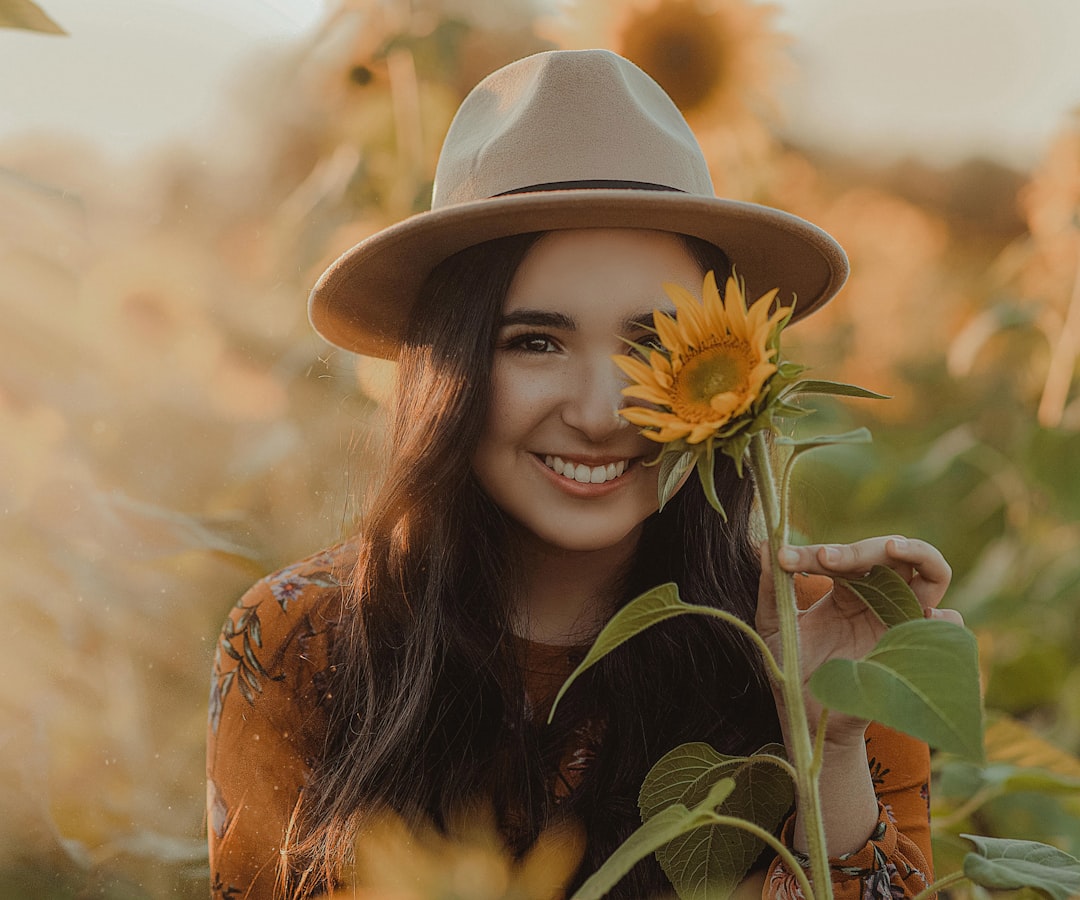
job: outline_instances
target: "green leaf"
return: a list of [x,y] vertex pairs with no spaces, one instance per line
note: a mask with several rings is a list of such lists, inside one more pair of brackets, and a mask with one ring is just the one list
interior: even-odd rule
[[693,465],[697,454],[693,451],[688,450],[680,452],[662,453],[659,464],[658,493],[659,508],[663,509],[667,502],[676,491],[683,477]]
[[[698,804],[721,779],[732,778],[736,786],[719,809],[722,814],[747,820],[773,832],[794,801],[793,787],[778,745],[769,746],[750,757],[731,757],[719,753],[705,743],[688,743],[675,748],[657,762],[646,777],[639,796],[639,806],[644,820],[648,821],[674,804],[689,807]],[[728,896],[741,882],[766,845],[747,831],[731,826],[705,823],[675,838],[655,851],[659,862],[681,898],[698,900]]]
[[808,379],[795,384],[782,395],[786,398],[801,395],[830,395],[869,399],[891,399],[891,397],[854,385],[824,380],[812,380]]
[[747,431],[726,439],[719,444],[720,451],[731,458],[735,464],[737,476],[742,479],[744,471],[743,467],[746,454],[752,435]]
[[773,404],[769,408],[772,416],[776,418],[798,418],[808,416],[812,411],[800,406],[786,403],[781,400]]
[[833,580],[845,587],[860,598],[878,617],[888,627],[893,627],[907,621],[918,621],[924,618],[923,610],[916,596],[908,583],[894,569],[881,565],[875,565],[867,575],[860,579],[852,580],[837,578]]
[[600,900],[635,864],[685,832],[690,831],[709,821],[715,808],[722,803],[735,787],[734,779],[720,779],[711,789],[707,795],[698,805],[691,809],[679,804],[670,806],[646,822],[632,834],[574,894],[571,900]]
[[562,685],[552,705],[548,720],[549,725],[553,719],[556,708],[565,692],[580,675],[610,652],[632,637],[651,626],[666,619],[689,612],[700,612],[701,608],[687,604],[679,599],[677,584],[666,583],[648,591],[629,602],[615,614],[599,634],[583,660]]
[[792,453],[796,455],[805,451],[821,447],[839,444],[860,444],[872,442],[872,435],[865,426],[854,430],[838,434],[817,436],[797,439],[786,436],[780,436],[775,439],[776,444],[792,448]]
[[997,788],[1002,792],[1038,792],[1054,794],[1080,794],[1080,780],[1065,777],[1046,770],[1035,768],[1023,768],[1005,763],[995,763],[979,769],[979,775],[983,784]]
[[974,762],[984,762],[976,639],[966,628],[947,622],[923,619],[903,623],[886,631],[878,643],[862,660],[831,659],[819,668],[810,678],[810,687],[817,698],[831,709],[882,723]]
[[727,515],[716,493],[714,478],[714,457],[710,451],[699,455],[697,461],[697,472],[706,498],[710,504],[721,516],[723,520],[727,522]]
[[1067,900],[1080,894],[1080,861],[1059,849],[1033,841],[994,838],[966,834],[961,836],[976,846],[976,852],[970,853],[964,858],[964,875],[980,886],[993,889],[1017,889],[1027,886],[1054,900]]
[[20,29],[42,33],[65,35],[65,30],[46,14],[43,9],[31,0],[0,0],[0,28]]
[[[937,791],[936,795],[946,812],[963,806],[970,814],[980,809],[979,827],[996,831],[990,825],[994,820],[1008,823],[1007,833],[1021,833],[1032,839],[1047,835],[1063,836],[1065,832],[1055,827],[1054,819],[1063,814],[1072,819],[1075,840],[1080,840],[1080,821],[1062,811],[1062,801],[1080,795],[1080,781],[1038,768],[1022,768],[1006,763],[994,763],[984,766],[971,764],[954,758],[939,761]],[[1036,830],[1013,811],[1010,798],[1014,798],[1022,806],[1023,814],[1037,820],[1043,831]],[[1042,802],[1049,799],[1049,806]]]

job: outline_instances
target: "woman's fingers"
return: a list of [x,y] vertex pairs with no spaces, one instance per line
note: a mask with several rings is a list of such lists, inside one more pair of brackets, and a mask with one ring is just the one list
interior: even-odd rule
[[779,560],[783,568],[792,572],[803,572],[852,579],[866,574],[875,565],[886,565],[898,572],[911,586],[924,608],[934,608],[940,602],[951,579],[951,569],[938,549],[926,542],[897,535],[890,535],[868,539],[848,544],[826,544],[786,547],[779,553]]
[[886,542],[888,551],[895,559],[910,565],[914,575],[907,579],[913,590],[925,607],[936,607],[943,597],[952,577],[952,570],[942,554],[932,545],[920,540],[894,538]]
[[965,624],[962,616],[958,611],[951,609],[927,608],[925,611],[926,618],[943,621],[962,626]]

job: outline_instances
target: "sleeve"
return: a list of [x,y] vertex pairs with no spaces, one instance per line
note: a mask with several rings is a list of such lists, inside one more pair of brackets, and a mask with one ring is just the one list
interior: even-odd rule
[[[929,753],[925,743],[872,722],[867,731],[868,761],[879,803],[879,819],[867,843],[857,851],[830,860],[835,900],[897,900],[902,897],[913,897],[930,884],[934,876],[930,865],[929,790]],[[772,862],[763,890],[765,900],[792,900],[804,897],[796,879],[780,859]],[[781,838],[790,848],[793,817],[785,825]],[[795,857],[806,867],[809,861],[796,852]]]
[[282,573],[257,583],[239,601],[226,620],[218,640],[211,683],[207,753],[207,825],[213,898],[268,898],[280,894],[280,852],[312,765],[310,735],[319,734],[318,671],[325,666],[325,649],[304,605],[301,590],[308,586]]

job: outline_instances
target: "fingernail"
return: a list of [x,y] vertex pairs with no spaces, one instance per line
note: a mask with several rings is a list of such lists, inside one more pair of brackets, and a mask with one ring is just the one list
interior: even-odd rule
[[779,550],[777,554],[777,557],[780,563],[786,565],[793,565],[797,563],[799,559],[798,553],[793,549],[785,547]]
[[908,540],[900,538],[892,540],[893,550],[896,552],[903,552],[907,550],[908,546]]
[[833,564],[839,562],[841,555],[839,549],[832,547],[824,547],[824,558],[826,563]]

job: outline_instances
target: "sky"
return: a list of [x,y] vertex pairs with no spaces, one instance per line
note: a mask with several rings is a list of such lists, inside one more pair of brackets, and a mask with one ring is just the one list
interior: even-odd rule
[[[793,37],[797,76],[785,89],[786,130],[798,140],[851,152],[889,158],[916,156],[932,163],[949,164],[974,154],[1025,167],[1037,160],[1041,147],[1080,99],[1080,1],[1061,0],[780,0],[779,25]],[[67,131],[91,138],[113,156],[131,156],[171,139],[208,139],[230,77],[264,49],[299,38],[316,26],[324,12],[324,0],[95,0],[40,0],[44,8],[71,33],[64,38],[0,29],[0,138],[33,130]]]

